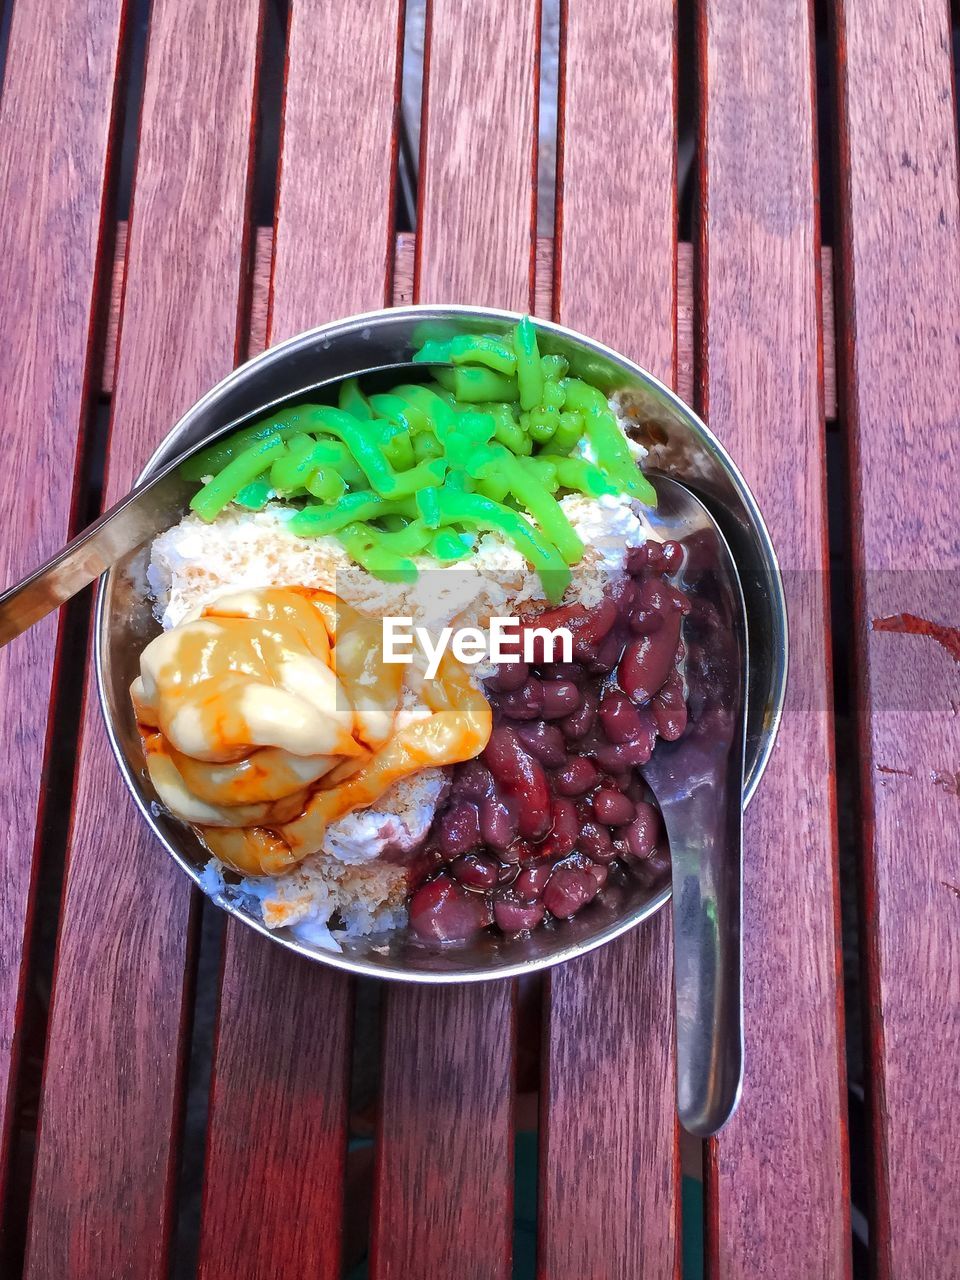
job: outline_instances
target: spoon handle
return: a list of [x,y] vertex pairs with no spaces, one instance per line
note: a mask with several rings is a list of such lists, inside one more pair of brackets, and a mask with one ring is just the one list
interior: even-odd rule
[[680,1121],[691,1134],[705,1138],[717,1132],[731,1116],[739,1100],[743,1073],[742,967],[741,933],[742,929],[742,773],[734,765],[716,781],[699,786],[689,798],[682,832],[671,831],[670,815],[666,815],[671,847],[677,1053],[677,1102]]
[[[0,648],[72,597],[107,570],[114,562],[157,533],[170,518],[169,481],[167,487],[153,480],[134,490],[80,533],[45,563],[19,582],[0,593]],[[160,478],[167,478],[173,468],[166,468]]]
[[[195,487],[179,480],[179,467],[188,456],[249,422],[343,380],[344,373],[318,381],[261,406],[211,430],[159,470],[151,479],[142,482],[41,566],[15,584],[0,593],[0,648],[74,596],[121,558],[178,521],[188,498]],[[357,370],[349,376],[362,377],[386,371],[425,370],[430,365],[401,361]]]

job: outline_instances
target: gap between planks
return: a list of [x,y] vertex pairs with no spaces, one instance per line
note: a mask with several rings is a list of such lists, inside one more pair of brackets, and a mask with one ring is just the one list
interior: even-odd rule
[[[678,394],[689,405],[694,399],[693,313],[694,266],[692,245],[681,242],[678,247]],[[261,227],[256,230],[253,270],[248,353],[252,357],[264,350],[273,235],[273,228]],[[822,280],[825,418],[829,421],[835,420],[837,412],[833,262],[832,248],[824,247],[822,251]],[[118,226],[101,389],[109,397],[113,389],[118,319],[123,285],[127,225],[122,221]],[[397,234],[393,301],[396,306],[408,304],[412,301],[416,235],[410,232]],[[552,308],[553,268],[553,246],[551,237],[539,237],[537,243],[535,314],[549,318]],[[316,323],[320,324],[338,317],[317,316]]]

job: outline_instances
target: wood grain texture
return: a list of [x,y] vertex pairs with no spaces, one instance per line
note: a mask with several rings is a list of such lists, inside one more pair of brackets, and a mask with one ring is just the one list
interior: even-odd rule
[[[166,1276],[169,1240],[189,970],[189,885],[149,833],[126,793],[103,730],[91,675],[87,687],[48,1042],[26,1275],[33,1280]],[[186,10],[175,0],[154,0],[151,15],[108,466],[107,503],[125,493],[144,460],[184,409],[234,365],[246,271],[245,243],[260,20],[260,0],[240,0],[229,6]]]
[[[693,320],[693,245],[681,242],[678,246],[677,279],[677,361],[676,390],[689,405],[694,397]],[[266,346],[266,326],[273,237],[271,228],[261,227],[256,229],[248,351],[250,356],[261,352]],[[833,264],[832,249],[822,248],[822,286],[824,329],[824,400],[827,420],[835,419],[837,397],[834,338]],[[123,246],[125,242],[126,223],[119,223],[117,231],[117,252],[114,266],[101,391],[108,396],[112,390],[116,332],[123,278]],[[392,302],[396,306],[408,305],[413,299],[415,235],[404,232],[397,235],[395,247]],[[554,250],[552,237],[539,237],[537,241],[535,293],[533,314],[544,317],[552,316]]]
[[956,125],[948,6],[926,0],[845,2],[837,6],[838,113],[840,124],[842,303],[841,351],[845,415],[849,433],[864,845],[862,934],[866,943],[875,1199],[872,1240],[878,1277],[953,1277],[960,1273],[957,1072],[960,1050],[960,860],[956,775],[960,769],[960,670],[947,648],[922,634],[904,634],[879,620],[906,613],[955,629],[960,621],[960,533],[955,489],[960,469],[960,232]]
[[561,110],[558,121],[559,165],[553,312],[562,322],[623,351],[670,385],[675,384],[677,363],[676,18],[673,0],[607,0],[601,11],[584,0],[567,0],[561,67]]
[[[200,1251],[200,1275],[212,1277],[339,1277],[347,1113],[351,988],[345,977],[293,957],[233,921],[228,924],[210,1120],[207,1174]],[[344,6],[333,0],[292,0],[289,19],[286,86],[267,336],[274,342],[337,316],[382,306],[390,294],[401,5],[375,0]],[[238,1225],[237,1204],[245,1206]]]
[[512,1233],[512,1115],[515,1002],[512,982],[480,986],[414,989],[389,992],[386,1010],[370,1268],[374,1280],[404,1280],[414,1276],[484,1280],[509,1276]]
[[[670,914],[663,912],[654,920],[603,950],[552,972],[542,1101],[538,1271],[543,1280],[577,1280],[585,1276],[680,1276],[679,1157],[676,1116]],[[674,386],[677,372],[676,113],[675,11],[672,0],[610,0],[601,11],[584,0],[568,0],[561,66],[560,150],[554,288],[554,317],[616,347]]]
[[394,247],[393,214],[399,99],[401,16],[398,0],[362,0],[344,5],[332,0],[292,0],[289,18],[285,93],[275,218],[275,238],[267,340],[271,344],[329,320],[385,305],[390,301]]
[[[40,0],[13,11],[0,116],[0,379],[0,505],[5,515],[0,547],[0,582],[12,583],[56,551],[69,534],[74,452],[87,415],[99,278],[98,261],[106,204],[105,193],[124,0],[95,0],[66,7],[57,0]],[[3,1195],[19,1047],[19,1022],[24,988],[34,880],[40,856],[39,835],[43,804],[42,786],[48,747],[48,723],[58,625],[52,616],[0,652],[0,713],[2,720],[0,823],[0,1191]]]
[[807,0],[706,0],[700,26],[701,104],[701,403],[710,424],[743,469],[768,523],[784,574],[791,630],[791,678],[778,743],[759,791],[746,815],[744,837],[744,981],[746,1064],[740,1110],[709,1150],[707,1187],[708,1261],[716,1277],[841,1278],[850,1270],[848,1188],[829,653],[816,155],[813,109],[812,7]]
[[427,19],[419,183],[417,257],[414,285],[417,301],[427,303],[468,303],[525,310],[533,306],[535,258],[529,247],[535,243],[540,0],[488,0],[482,5],[464,6],[460,0],[430,0]]
[[351,995],[348,981],[274,945],[230,921],[228,927],[211,1103],[198,1275],[207,1280],[211,1277],[335,1277],[340,1275],[341,1227],[345,1165]]
[[680,1175],[675,1106],[675,1072],[672,997],[671,919],[666,910],[627,937],[557,969],[550,977],[545,1076],[542,1088],[538,1275],[545,1280],[574,1280],[579,1277],[680,1277]]
[[[503,1280],[511,1271],[513,1183],[513,1077],[515,1046],[515,995],[510,982],[454,989],[416,988],[391,990],[387,1001],[372,1229],[371,1276],[376,1280],[428,1277],[432,1280]],[[525,0],[492,0],[483,6],[461,6],[453,0],[433,0],[428,17],[423,123],[421,129],[419,236],[415,291],[417,301],[455,301],[527,309],[533,302],[539,5]]]

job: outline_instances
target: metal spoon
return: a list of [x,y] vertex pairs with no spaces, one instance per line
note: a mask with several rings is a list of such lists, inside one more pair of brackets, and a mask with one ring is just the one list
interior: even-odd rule
[[681,543],[686,554],[677,581],[693,604],[683,630],[689,723],[677,742],[660,741],[642,772],[663,813],[671,853],[677,1050],[677,1104],[681,1122],[690,1133],[704,1138],[717,1132],[731,1116],[740,1098],[743,1069],[741,906],[742,876],[742,822],[748,658],[745,605],[740,580],[730,549],[712,516],[688,488],[664,476],[650,476],[660,500],[648,517],[659,537]]
[[[343,381],[341,374],[291,393],[225,424],[166,465],[154,478],[136,487],[39,568],[0,594],[0,648],[71,598],[127,554],[170,526],[170,512],[184,508],[196,487],[179,479],[179,468],[186,459],[228,433],[334,383]],[[356,371],[359,377],[414,368],[422,372],[425,365],[399,361]]]

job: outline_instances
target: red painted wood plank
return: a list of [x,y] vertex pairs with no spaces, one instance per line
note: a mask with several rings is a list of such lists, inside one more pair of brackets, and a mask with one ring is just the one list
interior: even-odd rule
[[431,0],[426,39],[415,294],[419,302],[456,302],[527,309],[533,306],[535,257],[537,132],[540,8],[538,0],[495,0],[468,9],[454,0]]
[[960,1130],[955,1076],[960,1047],[960,844],[957,839],[960,756],[960,671],[947,643],[883,620],[907,614],[955,629],[960,623],[960,526],[957,519],[956,478],[960,473],[960,219],[955,108],[948,6],[926,0],[840,2],[836,21],[840,142],[843,301],[840,352],[850,459],[864,845],[862,927],[868,963],[868,1027],[873,1096],[875,1208],[873,1243],[877,1276],[950,1276],[960,1274],[960,1186],[956,1175]]
[[[347,1107],[351,989],[344,977],[292,956],[232,922],[228,927],[211,1111],[207,1177],[200,1254],[202,1277],[339,1277]],[[384,305],[390,294],[401,5],[374,0],[345,6],[333,0],[292,1],[288,37],[287,73],[268,333],[271,342],[339,316]]]
[[701,405],[710,424],[742,467],[766,517],[784,573],[791,627],[791,679],[777,749],[744,824],[745,1082],[740,1110],[708,1152],[708,1259],[717,1276],[841,1277],[850,1271],[850,1250],[830,676],[820,296],[811,3],[806,0],[708,0],[701,15]]
[[585,1276],[680,1276],[679,1152],[675,1108],[675,1080],[670,917],[663,912],[624,940],[605,947],[594,956],[566,964],[551,975],[545,1085],[541,1103],[541,1140],[538,1275],[547,1280]]
[[[95,0],[66,7],[56,0],[18,6],[12,14],[0,119],[0,253],[0,507],[6,514],[0,548],[0,582],[15,582],[66,540],[70,517],[74,451],[89,408],[92,344],[99,279],[98,265],[106,204],[105,193],[124,0]],[[37,842],[44,801],[42,786],[49,750],[57,747],[48,720],[58,628],[52,617],[0,652],[0,713],[4,722],[0,814],[3,848],[0,872],[0,1196],[5,1182],[35,871],[42,851]]]
[[[626,938],[551,974],[545,1089],[542,1104],[538,1272],[546,1280],[573,1280],[582,1276],[666,1276],[679,1274],[679,1167],[676,1114],[670,917],[664,913]],[[610,0],[599,21],[595,5],[569,0],[562,59],[561,138],[554,310],[557,319],[619,348],[672,385],[677,377],[676,104],[676,32],[673,0]]]
[[[31,1280],[166,1276],[187,1004],[189,886],[143,825],[127,796],[107,745],[91,676],[87,688],[46,1062],[27,1267]],[[108,504],[127,490],[141,464],[183,410],[234,365],[247,262],[245,243],[260,22],[260,0],[188,12],[174,0],[155,0],[152,6],[109,455]]]
[[377,1280],[402,1280],[415,1276],[489,1280],[510,1274],[512,1230],[512,1106],[516,1007],[514,983],[503,982],[487,987],[424,989],[389,993],[385,1016],[382,1081],[377,1143],[370,1274]]
[[[514,992],[510,982],[490,986],[390,991],[387,1003],[372,1231],[371,1275],[377,1280],[412,1277],[496,1279],[510,1274],[512,1223]],[[523,0],[496,0],[467,9],[451,0],[434,0],[428,18],[424,119],[421,130],[419,236],[415,288],[418,301],[475,302],[527,310],[533,303],[539,5]]]
[[[687,403],[693,402],[693,246],[687,242],[679,242],[677,260],[677,365],[676,390]],[[272,227],[258,227],[256,234],[251,299],[249,353],[254,355],[264,349],[272,253]],[[824,393],[827,420],[836,418],[835,352],[833,334],[833,260],[831,247],[822,248],[822,281],[824,328]],[[112,389],[116,334],[123,280],[126,222],[117,226],[117,246],[112,276],[110,310],[108,317],[101,391],[108,396]],[[407,231],[396,235],[392,305],[401,306],[410,303],[413,297],[413,276],[416,236]],[[540,236],[537,241],[535,298],[533,314],[546,317],[552,314],[554,252],[552,237]]]

